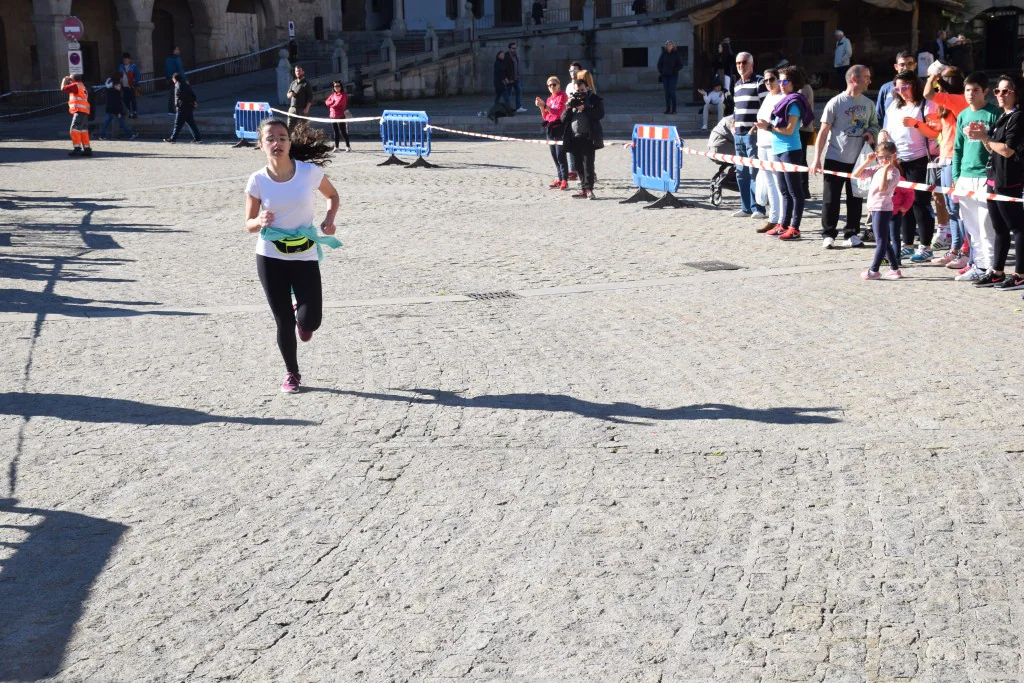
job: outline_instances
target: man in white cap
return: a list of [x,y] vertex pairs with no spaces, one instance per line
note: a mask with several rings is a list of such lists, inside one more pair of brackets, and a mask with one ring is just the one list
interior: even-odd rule
[[834,33],[836,41],[834,57],[834,67],[840,82],[840,89],[846,88],[846,73],[850,66],[852,55],[852,44],[841,29],[836,29]]

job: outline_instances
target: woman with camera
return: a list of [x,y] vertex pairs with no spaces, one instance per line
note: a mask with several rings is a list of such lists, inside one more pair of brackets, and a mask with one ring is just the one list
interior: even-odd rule
[[[568,96],[561,88],[560,81],[557,77],[552,75],[547,79],[547,86],[550,90],[550,94],[546,101],[538,97],[534,101],[540,109],[546,134],[546,138],[549,142],[562,140],[564,136],[564,126],[561,117],[566,107]],[[550,151],[556,167],[557,179],[548,186],[552,189],[568,190],[568,170],[567,153],[564,144],[550,144]]]
[[569,153],[575,155],[582,187],[579,193],[573,195],[574,198],[595,199],[593,190],[596,177],[595,170],[596,150],[603,148],[603,131],[601,121],[605,113],[603,99],[593,91],[586,71],[580,71],[576,77],[576,91],[569,100],[561,118],[564,127],[563,142]]

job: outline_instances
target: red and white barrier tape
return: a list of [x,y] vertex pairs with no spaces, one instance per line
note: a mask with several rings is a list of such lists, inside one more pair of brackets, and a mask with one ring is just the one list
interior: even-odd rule
[[311,117],[295,114],[290,114],[286,111],[281,110],[271,107],[270,110],[284,116],[317,122],[328,123],[358,123],[374,121],[378,121],[382,118],[380,116],[366,117],[357,117],[340,119],[332,118],[325,118]]
[[435,130],[491,140],[514,142],[519,142],[548,145],[561,145],[562,141],[534,140],[517,138],[470,132],[452,129],[432,125],[428,125],[424,128]]
[[[715,160],[747,166],[764,170],[769,170],[779,172],[809,172],[809,167],[781,162],[769,162],[739,156],[698,151],[684,146],[681,150],[688,154],[702,156]],[[1024,202],[1024,198],[1001,195],[990,193],[969,191],[965,192],[958,192],[953,188],[906,181],[900,181],[899,186],[915,190],[976,199],[1012,202]],[[822,173],[853,179],[853,175],[849,173],[822,169]]]

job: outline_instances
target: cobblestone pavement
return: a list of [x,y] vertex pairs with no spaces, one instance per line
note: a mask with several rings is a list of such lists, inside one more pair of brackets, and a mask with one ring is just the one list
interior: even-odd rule
[[[805,241],[786,245],[755,234],[752,221],[730,218],[736,195],[719,211],[705,204],[712,163],[688,158],[682,193],[697,209],[652,211],[614,201],[629,195],[626,152],[613,145],[598,154],[599,202],[581,202],[543,188],[552,177],[546,150],[527,144],[439,142],[433,171],[378,168],[379,147],[360,141],[328,171],[343,195],[339,235],[347,245],[324,261],[326,324],[299,352],[306,392],[289,397],[278,392],[282,371],[241,217],[243,179],[260,165],[259,153],[218,145],[98,144],[95,159],[67,161],[62,143],[0,142],[0,339],[0,457],[0,680],[123,681],[388,681],[457,679],[539,681],[999,681],[1020,679],[1024,507],[1020,495],[1024,431],[1016,354],[1022,317],[1020,297],[949,282],[944,268],[910,266],[904,282],[860,282],[866,250],[820,250],[817,202],[810,203]],[[722,260],[741,270],[705,273],[691,263]],[[461,295],[505,291],[519,296],[480,301]]]

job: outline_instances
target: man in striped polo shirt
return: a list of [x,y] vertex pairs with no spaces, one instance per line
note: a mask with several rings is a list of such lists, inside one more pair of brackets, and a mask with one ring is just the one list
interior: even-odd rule
[[[762,77],[753,73],[753,56],[747,52],[741,52],[736,57],[736,66],[739,77],[734,85],[734,122],[733,127],[736,155],[742,157],[757,158],[756,131],[757,114],[761,103],[769,92]],[[766,218],[765,209],[756,203],[754,192],[756,170],[746,166],[737,165],[737,181],[740,192],[741,210],[733,214],[734,217],[751,217],[761,220]]]

